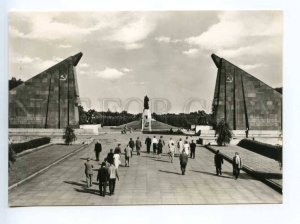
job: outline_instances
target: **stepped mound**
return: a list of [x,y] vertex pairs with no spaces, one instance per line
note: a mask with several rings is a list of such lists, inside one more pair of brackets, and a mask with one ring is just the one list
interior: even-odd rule
[[[178,128],[155,120],[152,120],[152,130],[170,130],[172,127],[172,129],[176,129]],[[140,130],[142,126],[141,121],[142,120],[137,120],[139,121],[133,121],[126,124],[124,124],[113,128],[116,129],[122,129],[127,125],[128,130],[129,129],[132,128],[134,130]]]

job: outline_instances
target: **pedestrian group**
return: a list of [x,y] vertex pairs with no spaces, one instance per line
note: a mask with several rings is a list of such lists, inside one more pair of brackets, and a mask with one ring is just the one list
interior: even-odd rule
[[[118,144],[115,150],[111,149],[101,164],[101,166],[98,170],[97,179],[99,186],[100,195],[105,197],[107,185],[109,187],[109,195],[113,195],[115,190],[116,183],[116,179],[119,179],[118,169],[121,162],[121,144]],[[184,141],[181,137],[176,143],[171,136],[167,144],[168,150],[167,154],[172,164],[177,153],[179,156],[180,167],[182,175],[185,175],[188,162],[188,158],[195,159],[196,147],[196,143],[187,136]],[[163,150],[166,144],[162,135],[158,140],[154,135],[152,139],[149,136],[145,139],[146,151],[149,155],[152,146],[152,154],[157,155],[157,159],[161,159]],[[134,141],[131,137],[123,152],[125,156],[125,167],[130,167],[130,159],[132,158],[134,149],[136,150],[136,155],[140,157],[142,145],[142,142],[139,137]],[[88,157],[85,163],[84,162],[87,187],[88,188],[92,187],[93,170],[93,166]],[[241,159],[238,153],[236,152],[232,160],[233,172],[234,179],[238,179],[242,165]],[[214,164],[216,168],[216,175],[222,175],[222,171],[223,157],[217,149],[214,159]],[[99,140],[95,144],[94,150],[95,152],[96,161],[99,161],[100,154],[102,150],[102,146]]]

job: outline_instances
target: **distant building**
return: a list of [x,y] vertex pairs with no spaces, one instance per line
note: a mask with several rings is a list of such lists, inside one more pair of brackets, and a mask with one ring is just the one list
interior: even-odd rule
[[212,58],[218,69],[218,71],[215,88],[213,106],[213,113],[217,122],[224,118],[233,130],[246,130],[247,128],[250,130],[282,130],[282,95],[277,91],[263,82],[226,60],[213,54]]
[[9,91],[9,128],[65,128],[68,124],[79,129],[79,113],[78,109],[79,97],[75,68],[82,56],[82,52],[67,58],[30,79],[13,89]]

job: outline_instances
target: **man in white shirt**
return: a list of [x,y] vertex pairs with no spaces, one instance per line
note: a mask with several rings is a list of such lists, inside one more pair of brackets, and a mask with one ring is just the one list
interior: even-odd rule
[[152,140],[153,152],[155,154],[156,154],[158,141],[155,136],[154,136]]
[[172,163],[174,159],[175,149],[175,143],[172,139],[171,137],[168,143],[169,151],[171,161]]
[[117,177],[119,181],[118,170],[115,166],[114,164],[111,164],[108,169],[109,179],[109,185],[110,195],[114,194],[115,187],[116,181],[116,179]]
[[242,162],[240,157],[238,153],[236,152],[235,151],[235,156],[233,158],[233,163],[232,161],[233,169],[233,176],[236,178],[234,179],[238,179],[240,172],[241,167],[242,169]]

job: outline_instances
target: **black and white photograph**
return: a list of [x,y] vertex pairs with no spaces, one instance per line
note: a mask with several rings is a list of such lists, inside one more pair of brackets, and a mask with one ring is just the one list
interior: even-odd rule
[[9,198],[9,206],[84,205],[154,205],[282,203],[282,91],[282,11],[172,11],[153,12],[149,11],[99,12],[20,12],[16,11],[9,14]]
[[44,224],[121,223],[205,223],[210,224],[240,222],[244,224],[261,223],[299,223],[300,217],[295,210],[300,197],[298,167],[300,156],[298,144],[300,100],[299,78],[297,74],[300,31],[296,28],[300,15],[297,11],[300,5],[296,0],[278,1],[254,0],[250,3],[235,0],[187,1],[173,1],[115,0],[104,2],[89,0],[85,2],[65,0],[50,1],[26,0],[0,1],[1,56],[0,109],[0,147],[0,222],[6,224]]

